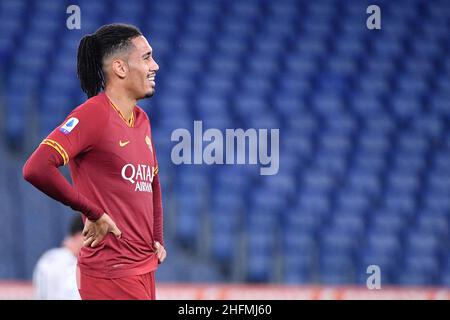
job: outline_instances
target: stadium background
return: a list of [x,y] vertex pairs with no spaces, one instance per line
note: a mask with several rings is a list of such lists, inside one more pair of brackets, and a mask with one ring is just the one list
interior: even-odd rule
[[[165,212],[165,235],[168,258],[156,274],[163,297],[230,297],[255,296],[295,298],[343,298],[342,288],[360,288],[356,296],[366,293],[367,265],[380,265],[382,286],[395,288],[394,297],[447,297],[450,280],[449,223],[450,207],[450,146],[448,118],[450,114],[450,1],[262,1],[174,1],[70,1],[47,0],[38,1],[0,0],[0,273],[2,297],[29,297],[29,280],[36,261],[45,250],[59,245],[66,231],[72,212],[39,192],[23,180],[21,170],[23,163],[40,141],[77,105],[84,101],[76,76],[76,51],[81,35],[93,32],[104,23],[123,22],[136,24],[149,40],[160,68],[155,97],[139,103],[150,114],[162,181]],[[280,172],[273,176],[260,176],[258,165],[174,165],[171,161],[171,132],[179,127],[192,129],[194,120],[203,120],[203,128],[280,128]],[[366,7],[375,3],[381,7],[381,30],[368,30]],[[81,30],[68,30],[66,8],[73,3],[81,8]]]

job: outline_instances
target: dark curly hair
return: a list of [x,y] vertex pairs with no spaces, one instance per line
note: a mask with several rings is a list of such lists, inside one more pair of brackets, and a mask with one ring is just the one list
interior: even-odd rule
[[129,49],[132,44],[131,41],[134,38],[142,35],[141,31],[135,26],[124,24],[109,24],[101,27],[94,33],[84,36],[81,40],[78,48],[77,57],[77,73],[82,90],[86,93],[88,98],[96,95],[105,88],[105,78],[103,70],[103,60],[109,56],[117,52]]

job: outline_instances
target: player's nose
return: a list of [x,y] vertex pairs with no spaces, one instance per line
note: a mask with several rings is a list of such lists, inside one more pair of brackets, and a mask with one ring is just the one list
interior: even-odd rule
[[150,71],[151,71],[155,72],[159,70],[159,65],[155,62],[157,61],[153,60],[151,65],[150,67]]

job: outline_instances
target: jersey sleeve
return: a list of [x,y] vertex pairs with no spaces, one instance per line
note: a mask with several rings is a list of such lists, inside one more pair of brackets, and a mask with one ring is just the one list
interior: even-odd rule
[[151,153],[153,158],[155,170],[154,173],[155,177],[158,172],[158,161],[157,159],[155,146],[152,133],[150,120],[147,115],[146,115],[149,127],[149,131],[151,148]]
[[88,104],[84,104],[70,113],[65,120],[46,137],[41,143],[49,146],[55,149],[61,157],[64,165],[81,153],[87,152],[92,149],[101,137],[106,126],[108,114],[104,111],[100,105]]
[[162,195],[160,182],[159,175],[159,170],[156,153],[155,145],[153,140],[153,136],[151,133],[151,126],[149,120],[151,143],[151,148],[155,167],[154,172],[154,176],[152,184],[153,196],[153,212],[154,224],[153,228],[154,240],[159,242],[160,244],[164,246],[163,218],[163,214]]
[[101,208],[82,194],[67,181],[58,169],[59,166],[64,165],[81,153],[86,152],[93,148],[101,136],[107,120],[99,105],[85,104],[75,109],[47,138],[45,138],[26,162],[23,168],[23,175],[25,179],[37,188],[52,198],[64,204],[69,206],[76,211],[82,212],[89,220],[95,221],[101,217],[104,212]]

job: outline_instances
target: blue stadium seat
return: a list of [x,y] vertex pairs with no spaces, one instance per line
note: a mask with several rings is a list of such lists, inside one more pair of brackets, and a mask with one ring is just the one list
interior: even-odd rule
[[393,194],[392,192],[388,192],[385,196],[384,201],[386,209],[407,215],[411,215],[416,208],[416,200],[412,194],[404,193]]
[[448,187],[450,187],[450,174],[447,172],[443,170],[430,170],[429,174],[428,175],[428,179],[429,187],[433,190],[447,190]]
[[355,118],[352,115],[348,114],[342,114],[335,117],[328,119],[327,120],[327,126],[329,130],[330,133],[334,133],[338,136],[345,137],[346,134],[350,134],[356,131],[357,127],[357,123]]
[[440,44],[433,39],[429,39],[428,37],[418,37],[414,42],[412,46],[413,46],[413,51],[419,56],[432,59],[442,54],[442,48]]
[[446,192],[442,192],[442,188],[441,191],[429,192],[426,193],[425,201],[425,205],[428,209],[441,212],[446,213],[450,212],[450,200],[447,193]]
[[398,40],[396,37],[388,35],[375,39],[378,40],[373,43],[374,50],[377,54],[385,59],[391,59],[397,57],[403,53],[404,49],[402,45]]
[[416,220],[418,230],[421,230],[425,232],[434,234],[439,237],[442,237],[448,234],[449,230],[449,223],[447,217],[444,215],[438,214],[434,214],[433,211],[418,211],[420,212]]
[[375,115],[371,116],[365,121],[368,128],[368,130],[379,132],[386,134],[391,133],[396,129],[396,124],[392,117],[383,113],[384,112],[380,111]]
[[[15,250],[17,252],[16,236],[17,232],[16,231],[18,227],[15,218],[14,212],[17,211],[14,207],[8,194],[8,190],[2,185],[0,185],[0,200],[2,204],[2,223],[0,227],[0,231],[2,234],[2,240],[0,244],[0,255],[2,258],[0,261],[0,278],[13,279],[18,276],[19,276],[18,271],[15,270],[16,266]],[[0,173],[0,178],[5,180],[4,173]]]
[[371,229],[367,237],[367,244],[370,249],[377,252],[388,255],[394,256],[400,253],[402,245],[398,237],[394,232],[385,230],[375,229]]
[[275,214],[283,210],[286,206],[286,202],[283,197],[281,193],[276,193],[272,192],[267,188],[254,189],[253,193],[252,193],[250,202],[251,204],[251,210],[260,211],[266,211]]
[[406,71],[412,74],[427,76],[431,75],[435,70],[435,68],[433,64],[430,60],[425,57],[415,56],[411,56],[411,58],[406,60],[404,64]]
[[[37,29],[28,35],[24,38],[24,50],[29,51],[33,51],[37,56],[44,57],[50,53],[51,53],[54,44],[51,38],[52,35],[51,32]],[[41,17],[40,21],[46,21],[44,17]],[[53,28],[53,24],[50,24],[50,27]],[[47,35],[43,33],[51,33]],[[47,25],[45,22],[43,25]]]
[[315,58],[313,54],[307,53],[301,53],[295,52],[295,53],[287,56],[286,63],[287,72],[298,77],[302,76],[305,77],[314,73],[318,68],[318,63]]
[[[392,109],[396,116],[400,118],[408,118],[414,116],[419,116],[422,112],[420,102],[414,97],[405,95],[402,96],[393,97],[392,102]],[[412,92],[418,91],[416,88],[403,88],[404,91],[409,92],[414,91]],[[418,95],[421,92],[417,92]]]
[[243,39],[236,35],[232,36],[230,35],[226,35],[216,40],[218,41],[216,42],[217,48],[220,53],[224,53],[236,57],[242,56],[247,49],[247,45]]
[[271,193],[275,193],[279,196],[285,195],[292,198],[295,194],[296,187],[296,183],[295,178],[290,171],[285,171],[283,170],[278,173],[269,179],[265,179],[264,183],[270,190]]
[[[351,97],[352,108],[356,113],[365,115],[370,114],[376,117],[380,117],[380,115],[383,111],[383,105],[381,99],[375,95],[361,94],[356,94]],[[382,131],[382,128],[378,127],[376,131]],[[375,119],[369,118],[368,121],[372,121]]]
[[311,140],[308,136],[298,135],[294,132],[283,130],[284,134],[282,139],[280,139],[280,160],[281,158],[283,163],[280,169],[287,167],[291,168],[296,166],[288,158],[292,158],[296,159],[298,166],[301,167],[302,161],[304,161],[312,156],[313,148],[313,144]]
[[211,264],[194,262],[189,270],[190,275],[188,280],[194,283],[206,283],[206,284],[214,282],[214,281],[221,282],[224,280],[218,269],[211,266]]
[[26,278],[30,277],[37,261],[43,252],[52,247],[57,247],[61,242],[62,238],[56,238],[54,232],[49,232],[50,229],[56,231],[55,218],[60,213],[51,210],[50,201],[54,201],[40,193],[37,193],[31,185],[25,185],[24,181],[22,184],[24,185],[22,190],[24,199],[23,206],[23,215],[24,231],[23,235],[24,253],[24,271]]
[[392,172],[388,179],[387,178],[388,188],[392,188],[393,192],[406,193],[413,193],[419,190],[420,184],[418,176],[411,175],[411,169],[406,166],[402,166],[401,172]]
[[447,287],[450,286],[450,273],[443,273],[441,277],[441,281],[442,285]]
[[253,116],[257,114],[261,114],[267,110],[268,106],[266,102],[260,96],[253,94],[242,94],[236,98],[234,108],[243,118]]
[[[409,171],[410,178],[415,179],[415,175],[421,172],[426,166],[426,159],[422,156],[414,153],[410,153],[398,152],[394,157],[394,166],[399,169],[403,173],[401,174],[406,176]],[[414,183],[411,184],[414,185]]]
[[375,151],[361,151],[355,154],[354,165],[359,171],[372,175],[381,173],[387,166],[387,163],[383,152]]
[[353,213],[360,214],[364,214],[367,209],[368,211],[370,204],[370,199],[366,196],[358,191],[343,190],[338,196],[337,201],[337,205],[339,209],[343,212]]
[[[258,55],[254,55],[249,62],[248,67],[250,74],[254,74],[253,79],[256,83],[259,77],[269,76],[278,72],[280,68],[278,61],[276,59],[272,59],[265,54]],[[270,84],[268,83],[263,85],[259,84],[259,87],[265,89],[270,89]],[[276,41],[276,39],[273,40]],[[256,87],[255,90],[256,92]]]
[[265,114],[261,115],[256,115],[246,121],[251,128],[264,129],[278,129],[280,128],[280,124],[276,117],[275,117],[267,112]]
[[164,84],[168,91],[171,92],[176,92],[179,94],[187,94],[191,92],[192,92],[194,85],[191,75],[184,73],[179,73],[181,74],[174,75],[170,75],[164,78],[165,82]]
[[327,251],[326,254],[321,255],[320,262],[320,283],[325,283],[331,285],[341,285],[351,283],[355,271],[354,268],[354,263],[352,259],[349,255],[342,253],[335,253],[331,251]]
[[344,211],[337,211],[334,216],[333,221],[333,229],[343,234],[347,234],[355,239],[359,239],[363,235],[365,228],[365,217],[357,213],[347,211],[343,210]]
[[211,245],[211,254],[212,258],[224,264],[229,264],[234,258],[236,253],[235,246],[235,237],[234,232],[229,232],[221,231],[219,232],[215,232],[211,235],[213,235]]
[[335,180],[328,174],[324,171],[318,170],[311,170],[304,173],[302,182],[305,187],[309,188],[318,193],[331,191],[336,184]]
[[408,269],[404,271],[399,273],[399,283],[403,285],[412,285],[419,286],[432,285],[436,283],[436,275],[432,273],[437,269],[434,260],[426,260],[422,257],[416,257],[406,262],[412,266]]
[[362,149],[368,152],[374,152],[384,154],[388,149],[390,145],[390,142],[386,134],[379,132],[365,131],[361,136],[359,140]]
[[[178,239],[187,245],[189,245],[198,242],[198,235],[200,228],[200,218],[204,209],[202,206],[202,198],[205,186],[202,176],[197,176],[193,174],[185,174],[180,177],[180,184],[176,191],[178,200],[177,207],[176,227],[175,228]],[[188,192],[189,189],[193,192]]]
[[[272,86],[270,79],[263,75],[249,73],[246,77],[245,75],[241,80],[241,84],[244,90],[248,92],[253,93],[265,92],[269,91]],[[256,61],[255,64],[257,63],[264,64],[264,61]],[[259,67],[260,66],[256,66],[253,68],[258,69]],[[267,71],[270,72],[274,72],[272,71]]]
[[[223,97],[231,92],[235,89],[236,85],[230,75],[223,74],[223,72],[217,73],[219,72],[212,72],[209,74],[204,74],[204,86],[206,95],[211,95],[215,96],[216,100],[219,100],[222,105],[225,105],[226,101]],[[206,105],[204,105],[204,110],[206,110]],[[214,103],[213,101],[210,102]],[[225,111],[226,109],[222,110]],[[214,108],[214,106],[211,107]]]
[[255,251],[250,251],[247,257],[247,265],[246,280],[250,282],[269,282],[272,276],[271,272],[273,270],[272,266],[273,258],[267,253]]
[[349,187],[355,190],[358,190],[363,193],[376,196],[380,193],[381,189],[381,182],[378,176],[374,173],[367,172],[367,170],[356,169],[350,171],[348,177]]
[[300,194],[299,200],[299,210],[305,210],[309,212],[313,212],[319,214],[324,214],[329,212],[331,204],[329,199],[326,195],[322,193],[318,193],[311,190],[306,190]]
[[419,153],[425,153],[429,146],[426,139],[423,135],[416,133],[408,133],[410,132],[400,135],[398,143],[401,150]]
[[240,69],[240,64],[239,60],[233,58],[233,56],[222,53],[217,53],[211,57],[210,60],[210,66],[211,70],[215,72],[218,77],[220,73],[221,74],[229,76],[233,75],[239,71]]
[[351,149],[351,144],[350,139],[347,134],[339,132],[339,129],[335,131],[333,130],[326,131],[322,133],[321,142],[321,147],[323,151],[341,155],[342,154],[347,154]]
[[323,216],[319,213],[313,211],[303,210],[299,208],[294,208],[286,212],[284,220],[284,228],[288,230],[291,229],[294,234],[301,232],[303,230],[307,232],[316,232],[322,223]]
[[322,229],[320,250],[326,252],[327,254],[332,252],[335,254],[352,254],[358,239],[355,234],[347,233],[343,233],[342,229],[334,227],[328,228]]
[[[277,174],[289,175],[292,178],[288,178],[289,180],[293,180],[293,185],[295,185],[295,180],[296,176],[300,171],[302,161],[301,157],[298,156],[293,152],[286,150],[281,144],[280,149],[279,159],[282,159],[283,165],[279,168],[279,172]],[[295,193],[295,188],[287,193]],[[289,139],[293,139],[293,137]]]
[[[318,55],[324,53],[326,47],[324,42],[320,42],[319,40],[322,36],[327,34],[331,31],[330,26],[327,22],[326,17],[318,15],[313,18],[312,17],[308,17],[303,21],[302,26],[305,32],[310,38],[305,39],[307,40],[304,50],[311,52],[313,52]],[[312,35],[316,36],[313,39]]]
[[[331,151],[323,149],[321,152],[316,155],[316,164],[318,169],[330,173],[338,175],[338,176],[343,175],[347,168],[347,162],[346,164],[345,154],[341,154],[346,151],[341,150],[338,152]],[[337,146],[338,149],[342,146]]]
[[300,138],[303,136],[308,135],[313,133],[317,130],[319,126],[317,118],[315,117],[311,114],[304,112],[306,113],[303,113],[301,118],[294,118],[292,117],[287,120],[287,124],[290,132],[291,131]]
[[360,90],[365,94],[376,95],[380,95],[384,94],[389,91],[390,88],[389,83],[387,80],[388,78],[384,75],[372,75],[374,76],[369,76],[361,78],[358,85]]
[[435,233],[421,231],[423,232],[411,232],[408,236],[406,240],[406,244],[409,249],[412,253],[422,254],[423,253],[432,254],[436,254],[439,247],[440,242]]
[[300,254],[286,254],[283,259],[284,265],[283,263],[284,268],[283,277],[283,282],[287,284],[296,284],[294,285],[303,284],[307,284],[313,281],[312,274],[312,268],[311,259]]
[[341,114],[343,110],[343,102],[341,98],[336,94],[332,94],[324,92],[318,92],[313,99],[313,105],[312,105],[319,114]]
[[395,64],[393,60],[383,58],[383,57],[379,56],[375,56],[370,59],[365,60],[365,64],[367,68],[367,72],[368,71],[372,74],[381,74],[389,76],[390,75],[395,71]]
[[405,230],[408,226],[409,221],[402,215],[398,214],[394,211],[393,212],[387,211],[374,211],[372,217],[371,228],[379,230],[384,230],[389,233],[395,234],[399,234]]

